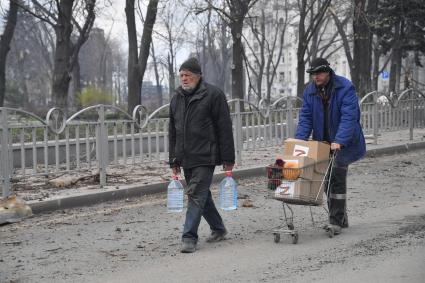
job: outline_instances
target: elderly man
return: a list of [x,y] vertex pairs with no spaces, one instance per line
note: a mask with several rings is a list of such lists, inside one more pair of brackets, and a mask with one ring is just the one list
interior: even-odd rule
[[363,132],[360,123],[360,111],[355,89],[352,83],[346,78],[336,75],[330,66],[329,62],[322,58],[318,58],[312,61],[311,66],[306,72],[311,74],[312,80],[307,86],[304,92],[304,96],[303,105],[300,111],[300,116],[297,130],[295,138],[307,140],[312,132],[313,133],[312,140],[328,142],[331,146],[331,150],[336,151],[336,157],[331,171],[332,173],[329,179],[330,185],[329,193],[328,191],[329,224],[326,229],[332,228],[336,235],[340,233],[342,228],[348,227],[348,220],[346,210],[346,194],[347,188],[346,184],[348,165],[364,156],[366,147]]
[[227,232],[222,219],[216,208],[209,189],[211,184],[214,170],[216,165],[223,165],[225,171],[232,171],[235,158],[231,118],[225,95],[220,89],[203,81],[201,68],[196,58],[190,58],[181,65],[179,72],[181,84],[170,101],[169,145],[169,162],[174,174],[179,174],[182,166],[187,185],[188,204],[182,239],[182,245],[181,252],[186,253],[195,252],[198,239],[198,227],[203,216],[211,228],[211,235],[206,242],[215,242],[223,240]]

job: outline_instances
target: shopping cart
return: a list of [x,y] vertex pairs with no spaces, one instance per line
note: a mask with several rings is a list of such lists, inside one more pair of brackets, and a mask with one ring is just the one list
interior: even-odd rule
[[[323,203],[323,192],[327,183],[327,193],[329,190],[329,182],[327,182],[332,173],[332,166],[336,156],[335,152],[331,154],[330,159],[313,163],[299,168],[285,168],[284,166],[270,165],[266,167],[268,180],[267,188],[269,189],[270,195],[271,198],[282,202],[282,204],[284,215],[284,224],[271,230],[274,237],[274,242],[276,243],[280,242],[281,234],[291,235],[292,239],[292,243],[295,244],[298,242],[298,232],[294,226],[294,212],[291,205],[297,205],[308,206],[313,226],[315,225],[312,209],[313,206],[321,206]],[[290,188],[285,186],[285,182],[292,182],[296,180],[299,182],[316,182],[317,186],[310,186],[311,191],[309,196],[303,195],[294,195],[290,193]],[[314,172],[315,179],[310,181],[298,178],[310,174]],[[329,234],[329,237],[333,237],[334,233],[332,226],[326,228]],[[326,208],[324,209],[328,212]]]

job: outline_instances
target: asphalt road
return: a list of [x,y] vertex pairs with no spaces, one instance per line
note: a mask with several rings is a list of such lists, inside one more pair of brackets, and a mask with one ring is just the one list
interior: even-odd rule
[[221,212],[230,233],[226,241],[212,244],[204,242],[210,231],[205,221],[201,221],[199,249],[193,254],[179,254],[181,232],[185,214],[170,214],[166,212],[165,196],[159,195],[39,215],[19,223],[0,227],[0,282],[313,282],[423,282],[425,269],[425,150],[399,155],[365,159],[349,168],[348,203],[350,227],[332,239],[320,228],[327,221],[327,214],[322,207],[313,208],[315,226],[311,223],[309,207],[294,206],[296,228],[299,232],[299,243],[293,246],[290,238],[283,236],[280,243],[275,244],[270,230],[283,222],[282,202],[267,198],[266,178],[255,178],[239,180],[239,193],[242,198],[250,198],[255,207],[240,207],[237,211]]

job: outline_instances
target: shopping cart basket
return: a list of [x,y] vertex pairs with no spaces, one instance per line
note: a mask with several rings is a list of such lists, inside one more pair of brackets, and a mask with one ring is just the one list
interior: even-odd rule
[[[332,166],[336,155],[334,152],[329,160],[321,161],[303,167],[295,168],[286,168],[281,166],[271,165],[266,167],[268,182],[267,186],[271,198],[282,202],[282,204],[284,215],[284,224],[272,230],[272,234],[274,235],[274,242],[279,243],[281,234],[286,234],[292,236],[292,243],[295,244],[298,242],[298,232],[294,226],[294,213],[291,205],[296,205],[309,206],[312,223],[315,225],[311,206],[321,206],[323,203],[323,193],[327,182],[329,190],[329,183],[327,181],[332,172]],[[310,186],[310,191],[305,194],[293,194],[293,187],[284,185],[292,183],[298,179],[298,183],[307,182],[312,182],[316,184],[315,186]],[[316,172],[314,180],[307,180],[303,179],[303,176],[311,176],[312,172]],[[334,232],[330,228],[329,233]]]

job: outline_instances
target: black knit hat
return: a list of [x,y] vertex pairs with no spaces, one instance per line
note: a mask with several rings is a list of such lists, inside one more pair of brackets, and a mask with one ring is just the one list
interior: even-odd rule
[[330,64],[326,59],[322,58],[315,58],[311,63],[310,68],[309,68],[305,71],[310,74],[321,72],[331,72],[332,70],[330,66]]
[[202,74],[201,68],[197,59],[192,57],[192,58],[187,59],[185,62],[184,61],[180,67],[179,71],[183,70],[187,70],[195,74]]

